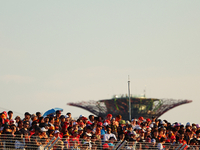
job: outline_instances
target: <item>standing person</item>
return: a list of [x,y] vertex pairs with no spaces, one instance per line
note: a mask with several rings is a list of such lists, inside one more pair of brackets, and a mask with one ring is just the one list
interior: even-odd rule
[[40,117],[39,120],[38,124],[39,122],[39,127],[41,128],[46,126],[45,119],[44,121],[44,117]]
[[40,145],[41,145],[40,134],[41,130],[40,132],[41,129],[40,128],[36,126],[35,129],[35,133],[31,136],[30,141],[30,145],[33,150],[37,150]]
[[38,121],[38,117],[34,114],[32,114],[31,117],[30,121],[30,125],[32,125],[32,122],[36,121],[37,123]]
[[9,120],[13,119],[13,112],[12,111],[8,111],[8,118]]
[[24,117],[23,122],[28,121],[30,125],[30,121],[31,115],[29,112],[27,112],[24,114],[25,118]]
[[59,111],[58,109],[56,112],[56,118],[54,119],[57,119],[55,120],[60,119],[61,113],[60,109]]
[[184,136],[185,137],[183,132],[179,134],[179,138],[178,143],[187,144],[186,140],[184,140]]
[[108,114],[105,121],[106,122],[110,125],[111,124],[112,114]]
[[65,115],[68,115],[69,121],[70,123],[73,119],[70,112],[69,112]]
[[163,144],[165,143],[165,138],[163,136],[160,140],[160,141],[157,146],[158,150],[164,150]]
[[118,126],[117,127],[119,126],[119,122],[122,120],[122,116],[121,115],[117,115],[115,119],[116,122],[114,123]]
[[158,138],[159,133],[158,135],[158,130],[154,130],[153,133],[152,139],[155,139],[156,142],[159,142],[159,136]]
[[23,126],[24,127],[20,130],[21,136],[23,136],[25,139],[26,148],[31,148],[29,147],[30,145],[30,130],[29,132],[30,125],[29,121],[24,121]]
[[89,121],[92,125],[94,122],[94,115],[89,115],[88,119],[89,117]]
[[21,134],[21,130],[23,127],[23,121],[22,120],[18,120],[20,121],[18,122],[16,130],[17,130],[16,133],[17,134]]
[[55,121],[54,117],[50,117],[49,120],[49,125],[54,127],[54,123]]
[[20,129],[21,134],[26,135],[28,135],[29,137],[30,133],[29,128],[30,126],[29,121],[24,121],[23,124],[23,128]]
[[40,112],[36,112],[36,114],[37,118],[43,117],[42,116]]
[[48,125],[49,123],[49,117],[48,116],[44,118],[45,124]]
[[117,130],[117,126],[115,120],[115,118],[112,118],[111,123],[111,127],[112,133],[116,135],[117,138],[118,135]]
[[18,116],[15,117],[15,122],[16,126],[18,126],[18,122],[22,119]]
[[117,139],[115,135],[116,134],[111,133],[111,127],[109,126],[107,126],[107,132],[108,133],[104,134],[103,141],[107,141],[111,138],[109,137],[113,137],[115,140],[116,142],[117,140]]
[[135,129],[135,127],[137,124],[136,123],[137,119],[132,119],[131,122],[132,128]]
[[62,115],[60,117],[60,121],[61,123],[60,124],[62,128],[65,124],[65,120],[66,122],[65,117],[66,116]]
[[106,121],[103,125],[103,128],[101,128],[101,136],[102,140],[105,134],[106,132],[107,134],[107,129],[108,123]]
[[173,145],[177,144],[176,143],[176,138],[173,134],[170,139],[170,141],[172,144]]

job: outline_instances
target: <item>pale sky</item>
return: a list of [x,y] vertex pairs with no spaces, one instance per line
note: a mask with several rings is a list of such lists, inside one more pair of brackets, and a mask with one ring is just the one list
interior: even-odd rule
[[183,105],[169,111],[159,118],[166,119],[171,122],[180,122],[184,123],[188,122],[200,123],[199,115],[200,97],[200,49],[200,0],[168,0],[162,1],[148,0],[126,1],[113,0],[107,1],[93,0],[82,0],[68,1],[64,0],[56,1],[49,0],[39,1],[12,1],[1,1],[0,12],[0,111],[6,110],[12,110],[15,115],[23,116],[24,112],[28,111],[32,114],[38,111],[43,112],[54,107],[60,107],[64,109],[63,114],[70,112],[74,118],[81,114],[87,116],[91,113],[75,107],[67,106],[66,103],[73,102],[93,100],[108,99],[115,95],[127,93],[127,85],[128,75],[130,76],[131,84],[131,94],[135,95],[142,94],[146,85],[146,94],[148,98],[164,98],[185,99],[194,100],[189,104]]

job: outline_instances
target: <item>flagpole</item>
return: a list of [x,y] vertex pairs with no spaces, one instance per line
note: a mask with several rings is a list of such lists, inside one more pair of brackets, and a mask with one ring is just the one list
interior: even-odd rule
[[129,120],[131,120],[131,104],[130,91],[130,79],[128,75],[128,89],[129,103]]

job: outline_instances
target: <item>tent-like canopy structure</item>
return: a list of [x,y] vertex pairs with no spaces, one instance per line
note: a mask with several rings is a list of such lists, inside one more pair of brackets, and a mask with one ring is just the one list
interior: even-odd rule
[[[166,112],[175,107],[192,102],[192,100],[185,100],[165,99],[146,98],[142,97],[131,97],[131,114],[132,118],[140,118],[138,117],[142,116],[145,118],[149,118],[153,116],[157,117],[158,118],[159,117]],[[78,107],[89,111],[94,114],[98,116],[106,117],[107,114],[111,113],[114,117],[121,114],[123,119],[128,120],[129,116],[129,100],[128,96],[123,97],[123,96],[119,98],[115,97],[114,97],[110,99],[106,99],[97,101],[91,100],[86,102],[86,101],[79,102],[75,103],[68,103],[68,105]]]

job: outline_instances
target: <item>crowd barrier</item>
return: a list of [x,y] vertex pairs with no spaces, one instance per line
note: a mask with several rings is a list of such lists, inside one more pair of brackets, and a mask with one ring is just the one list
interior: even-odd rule
[[[55,138],[57,137],[46,138],[36,137],[32,136],[31,138],[26,136],[27,137],[18,136],[12,137],[14,136],[10,135],[4,134],[6,135],[0,135],[0,149],[5,150],[13,149],[34,150],[73,150],[77,149],[84,150],[101,150],[105,148],[109,149],[110,150],[127,150],[125,149],[133,150],[154,149],[158,149],[157,146],[158,143],[137,142],[136,141],[130,142],[126,141],[116,141],[112,143],[112,141],[106,142],[100,140],[86,139],[79,139],[79,140],[60,138],[61,137]],[[200,145],[195,145],[179,144],[165,143],[164,146],[165,150],[182,150],[186,149],[188,150],[193,149],[191,150],[196,150],[200,148]]]

